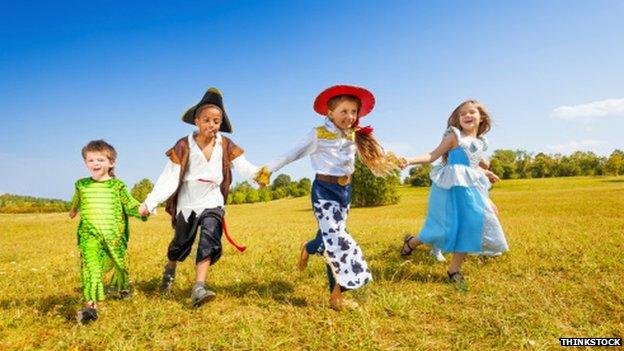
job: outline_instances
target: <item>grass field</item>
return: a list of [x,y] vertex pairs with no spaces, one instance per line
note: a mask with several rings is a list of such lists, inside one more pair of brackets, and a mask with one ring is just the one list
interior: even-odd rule
[[362,307],[356,311],[336,312],[327,307],[328,290],[322,260],[313,256],[305,273],[295,269],[301,242],[314,236],[316,229],[308,198],[290,199],[228,207],[228,226],[233,236],[249,248],[241,255],[224,241],[224,257],[209,271],[209,286],[218,293],[216,300],[196,311],[190,307],[190,288],[194,275],[194,257],[180,265],[173,299],[162,298],[157,291],[171,233],[168,216],[162,211],[145,223],[132,219],[130,244],[131,276],[136,294],[128,301],[110,300],[101,306],[99,321],[86,327],[77,325],[73,317],[81,302],[75,229],[78,221],[69,219],[66,214],[0,215],[0,349],[261,349],[441,349],[559,349],[559,337],[624,337],[624,177],[612,178],[597,177],[504,181],[492,191],[511,250],[494,260],[470,257],[463,267],[470,291],[461,293],[445,283],[446,264],[435,263],[425,247],[416,250],[408,261],[398,255],[403,234],[418,232],[425,216],[428,188],[403,188],[399,205],[351,210],[348,228],[364,250],[375,280],[368,287],[349,293]]

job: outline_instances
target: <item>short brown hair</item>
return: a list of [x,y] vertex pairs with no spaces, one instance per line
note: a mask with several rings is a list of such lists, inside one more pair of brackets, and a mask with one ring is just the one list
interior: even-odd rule
[[[98,152],[104,154],[111,162],[115,162],[117,157],[117,153],[114,147],[103,140],[94,140],[89,142],[86,146],[83,147],[81,153],[84,160],[88,152]],[[109,175],[114,178],[115,177],[114,172],[114,166],[109,171]]]

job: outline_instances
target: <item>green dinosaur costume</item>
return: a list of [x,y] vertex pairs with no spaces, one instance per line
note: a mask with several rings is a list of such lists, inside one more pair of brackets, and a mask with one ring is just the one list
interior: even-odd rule
[[105,299],[103,280],[103,275],[113,268],[113,274],[111,280],[111,287],[121,290],[129,288],[127,253],[127,244],[129,236],[128,215],[146,220],[148,218],[139,216],[138,209],[141,204],[129,194],[127,188],[123,182],[115,178],[104,181],[96,181],[91,178],[82,178],[75,183],[76,191],[73,197],[71,209],[80,211],[80,221],[78,227],[78,244],[81,255],[81,278],[84,296],[87,301],[101,301]]

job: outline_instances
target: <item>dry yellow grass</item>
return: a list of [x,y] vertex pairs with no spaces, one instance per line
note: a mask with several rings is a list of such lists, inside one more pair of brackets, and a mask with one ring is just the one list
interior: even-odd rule
[[558,337],[622,337],[624,333],[624,295],[621,282],[624,270],[624,177],[520,180],[504,182],[491,193],[498,206],[512,251],[496,259],[470,258],[464,267],[470,290],[463,294],[444,283],[446,265],[435,263],[425,248],[418,249],[407,262],[398,255],[403,234],[417,232],[424,219],[428,189],[403,188],[401,203],[392,206],[351,210],[348,228],[363,248],[376,280],[366,288],[350,294],[363,305],[359,310],[339,313],[328,309],[325,272],[321,260],[313,256],[306,272],[297,272],[296,265],[300,244],[314,235],[316,228],[307,197],[228,207],[229,229],[236,239],[248,245],[249,250],[241,255],[225,242],[224,258],[209,271],[209,286],[219,294],[216,300],[196,311],[190,307],[189,293],[193,278],[193,256],[180,266],[173,299],[164,299],[157,292],[171,230],[165,211],[144,223],[133,220],[130,243],[131,274],[136,294],[128,301],[109,300],[101,308],[99,321],[86,327],[77,325],[73,317],[81,301],[75,231],[77,222],[62,214],[0,215],[0,349],[330,349],[558,349]]

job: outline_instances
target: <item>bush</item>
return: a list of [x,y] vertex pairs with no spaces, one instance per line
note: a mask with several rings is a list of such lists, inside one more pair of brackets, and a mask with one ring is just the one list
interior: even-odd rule
[[272,200],[271,194],[270,190],[265,187],[266,188],[261,189],[258,191],[259,199],[262,202],[267,202]]
[[419,187],[427,187],[431,185],[430,172],[432,167],[429,163],[425,165],[419,165],[412,167],[409,171],[410,176],[406,179],[408,184],[412,186]]
[[379,206],[394,204],[398,203],[400,198],[398,191],[398,186],[400,182],[398,174],[385,177],[375,177],[372,173],[362,162],[359,158],[356,158],[355,169],[353,176],[353,182],[352,207]]
[[234,191],[232,197],[232,204],[240,204],[245,203],[246,199],[246,193],[242,191]]
[[277,190],[272,191],[272,199],[274,200],[283,198],[287,196],[288,195],[286,189],[282,188],[275,189]]
[[147,196],[152,190],[154,186],[150,180],[146,178],[144,178],[134,185],[131,191],[131,195],[138,201],[142,203],[146,198]]
[[257,190],[252,188],[248,190],[247,189],[245,202],[248,203],[255,203],[260,201],[259,195]]
[[275,190],[279,188],[287,188],[291,183],[292,182],[290,176],[289,176],[285,174],[280,174],[274,179],[272,184],[271,186],[272,190]]

